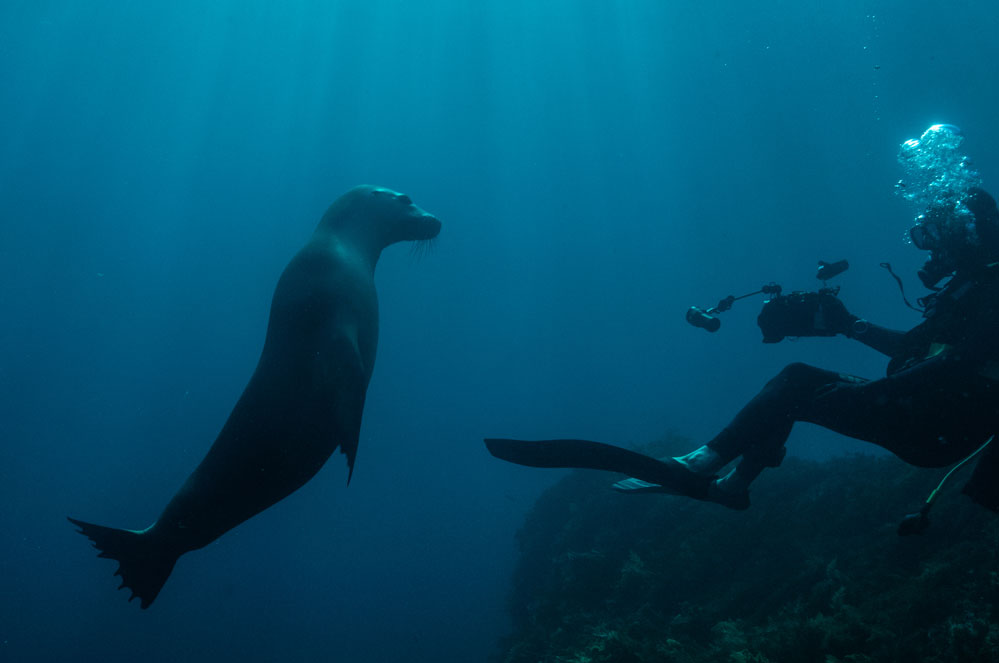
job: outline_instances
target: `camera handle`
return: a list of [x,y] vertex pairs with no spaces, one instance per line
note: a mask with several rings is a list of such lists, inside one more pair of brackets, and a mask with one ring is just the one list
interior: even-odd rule
[[[772,282],[762,286],[759,290],[739,296],[730,295],[720,300],[716,306],[705,309],[692,305],[686,312],[686,321],[693,326],[704,329],[709,332],[717,332],[722,322],[715,315],[729,310],[735,301],[759,294],[767,295],[768,301],[781,296],[782,289],[779,284]],[[847,260],[830,262],[818,260],[819,267],[816,277],[823,281],[824,288],[819,292],[827,292],[834,295],[838,294],[838,287],[831,289],[825,286],[827,280],[840,274],[850,268]]]
[[730,310],[734,302],[746,298],[760,294],[764,294],[771,298],[780,296],[783,288],[778,284],[772,282],[762,286],[759,290],[738,296],[730,295],[720,300],[716,306],[705,309],[691,305],[686,314],[686,319],[689,324],[715,333],[720,327],[721,322],[715,315]]
[[729,310],[734,302],[749,297],[760,294],[764,294],[773,297],[779,296],[782,291],[782,287],[778,284],[772,282],[762,286],[759,290],[739,296],[734,296],[730,295],[719,301],[718,305],[705,311],[709,314],[714,314],[724,312]]

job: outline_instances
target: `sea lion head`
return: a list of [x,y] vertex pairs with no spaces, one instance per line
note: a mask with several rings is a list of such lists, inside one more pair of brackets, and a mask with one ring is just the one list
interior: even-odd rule
[[362,235],[381,247],[402,241],[416,241],[433,239],[440,233],[441,223],[436,217],[415,205],[407,195],[383,187],[362,185],[350,189],[333,203],[324,214],[318,230],[342,234]]

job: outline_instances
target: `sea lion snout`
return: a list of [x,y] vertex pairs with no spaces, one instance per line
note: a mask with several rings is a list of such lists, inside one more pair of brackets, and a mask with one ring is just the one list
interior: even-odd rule
[[439,219],[432,215],[416,207],[421,212],[421,216],[416,220],[414,227],[414,235],[411,239],[417,241],[434,239],[439,235],[442,225]]
[[388,216],[396,220],[392,241],[421,241],[434,239],[440,232],[442,224],[438,218],[415,204],[408,195],[381,187],[375,187],[370,190],[372,197],[389,205]]

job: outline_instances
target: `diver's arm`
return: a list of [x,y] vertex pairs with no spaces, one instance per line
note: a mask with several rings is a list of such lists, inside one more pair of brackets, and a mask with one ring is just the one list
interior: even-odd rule
[[857,316],[842,332],[846,337],[856,340],[887,356],[894,357],[902,350],[904,332],[888,329],[871,323]]
[[819,293],[819,307],[816,319],[822,322],[818,326],[826,330],[841,334],[858,341],[887,356],[894,357],[902,350],[904,333],[875,325],[849,312],[843,303],[834,294],[826,293]]

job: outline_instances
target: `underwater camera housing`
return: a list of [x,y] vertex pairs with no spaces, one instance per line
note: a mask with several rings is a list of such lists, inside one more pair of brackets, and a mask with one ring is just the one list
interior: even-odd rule
[[786,337],[819,336],[835,336],[837,332],[830,328],[823,319],[824,304],[830,298],[836,298],[840,287],[831,288],[825,287],[816,292],[804,292],[798,291],[785,295],[779,295],[766,301],[757,319],[757,323],[763,334],[763,343],[777,343]]
[[758,290],[738,297],[730,295],[720,300],[716,306],[706,309],[694,306],[687,310],[686,319],[689,324],[713,333],[719,330],[722,322],[715,316],[730,309],[735,301],[758,294],[764,294],[767,298],[757,320],[765,343],[776,343],[789,336],[836,336],[835,325],[824,319],[825,313],[842,307],[836,299],[840,288],[824,286],[827,280],[847,270],[849,265],[846,259],[834,262],[819,261],[819,268],[816,277],[823,281],[823,287],[817,291],[797,291],[784,295],[781,286],[775,283],[766,284]]

